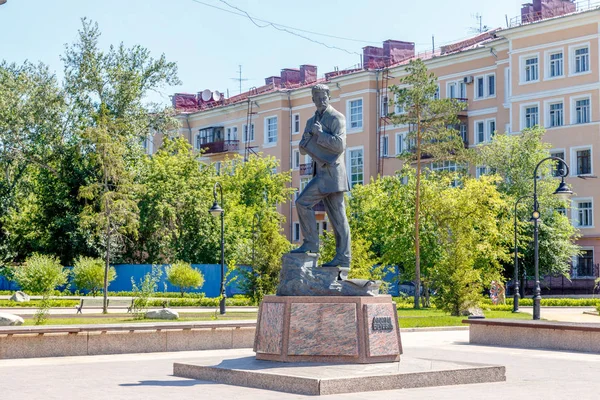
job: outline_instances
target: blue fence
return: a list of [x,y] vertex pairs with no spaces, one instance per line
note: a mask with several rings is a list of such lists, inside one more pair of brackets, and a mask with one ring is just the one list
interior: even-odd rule
[[[152,264],[121,264],[114,266],[117,276],[115,280],[111,282],[108,289],[115,292],[120,291],[132,291],[132,277],[138,286],[140,281],[148,273],[152,271]],[[208,297],[218,297],[220,292],[220,264],[193,264],[192,266],[203,274],[204,278],[204,282],[203,286],[197,289],[192,289],[191,292],[203,292]],[[240,283],[243,278],[237,271],[233,271],[227,278],[226,285],[226,293],[229,298],[235,294],[243,294]],[[388,293],[396,297],[399,292],[399,284],[396,278],[398,273],[398,267],[389,267],[385,277],[384,281],[389,283],[388,289]],[[161,266],[163,273],[158,284],[157,292],[161,292],[166,291],[171,292],[175,292],[179,290],[167,281],[165,269],[167,265]],[[18,285],[14,282],[7,280],[4,276],[0,275],[0,290],[8,290],[13,291],[18,290]]]
[[[108,291],[132,291],[132,278],[138,285],[144,276],[152,271],[152,264],[120,264],[114,266],[117,276],[109,285]],[[192,266],[203,274],[204,278],[204,282],[203,286],[197,289],[192,289],[191,292],[203,292],[208,297],[218,297],[220,293],[220,264],[193,264]],[[226,268],[226,294],[230,297],[235,294],[243,294],[240,283],[243,278],[236,270],[227,277],[227,266]],[[157,291],[177,292],[179,289],[167,282],[165,269],[167,265],[161,266],[163,272],[159,281]],[[0,290],[9,290],[14,291],[19,289],[17,284],[0,275]]]

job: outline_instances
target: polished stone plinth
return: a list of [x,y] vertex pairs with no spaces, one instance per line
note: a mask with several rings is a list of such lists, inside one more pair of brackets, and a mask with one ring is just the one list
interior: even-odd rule
[[259,308],[254,348],[258,360],[290,362],[378,363],[399,361],[402,353],[396,306],[389,295],[372,296],[265,296]]
[[402,363],[392,363],[365,365],[359,364],[339,364],[281,363],[257,360],[253,357],[228,358],[217,357],[174,364],[174,376],[241,386],[308,395],[323,395],[438,386],[505,381],[505,367],[470,363],[453,362],[438,360],[403,357]]

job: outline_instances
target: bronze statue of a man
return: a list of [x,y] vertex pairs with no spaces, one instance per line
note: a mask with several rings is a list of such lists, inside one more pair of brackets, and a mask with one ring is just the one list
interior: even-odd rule
[[322,200],[334,233],[336,245],[336,255],[331,261],[324,263],[321,267],[338,267],[341,277],[346,277],[350,267],[351,253],[351,245],[350,230],[346,214],[344,200],[344,192],[349,191],[349,187],[345,164],[346,134],[346,123],[344,115],[337,111],[329,104],[330,92],[328,85],[318,84],[312,88],[312,99],[317,109],[314,116],[308,120],[299,147],[300,153],[309,155],[313,161],[313,177],[301,193],[296,201],[296,207],[300,225],[304,240],[303,244],[291,253],[319,252],[319,238],[313,206]]

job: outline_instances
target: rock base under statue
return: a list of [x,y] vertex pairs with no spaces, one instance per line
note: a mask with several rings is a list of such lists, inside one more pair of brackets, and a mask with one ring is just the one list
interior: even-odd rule
[[396,306],[389,295],[372,296],[265,296],[259,308],[254,348],[258,360],[294,362],[376,363],[399,361],[402,349],[397,317]]
[[309,253],[287,253],[282,258],[282,268],[280,272],[279,283],[276,293],[279,296],[376,296],[379,292],[380,282],[370,281],[371,280],[348,279],[341,280],[339,268],[321,267],[317,265],[318,255]]

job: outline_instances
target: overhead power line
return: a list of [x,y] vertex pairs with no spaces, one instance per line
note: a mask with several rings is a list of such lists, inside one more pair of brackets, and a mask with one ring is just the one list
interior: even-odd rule
[[[315,40],[309,37],[305,36],[293,31],[297,31],[311,34],[343,40],[357,42],[367,44],[376,44],[377,42],[348,38],[332,35],[296,28],[254,17],[245,11],[237,7],[230,4],[223,0],[218,0],[239,12],[229,10],[198,0],[191,0],[197,3],[236,15],[246,17],[256,26],[260,28],[264,28],[271,27],[278,30],[301,38],[326,47],[332,49],[343,51],[349,54],[361,55],[359,53],[336,46],[330,45],[320,41]],[[258,22],[264,23],[264,25],[259,24]]]

